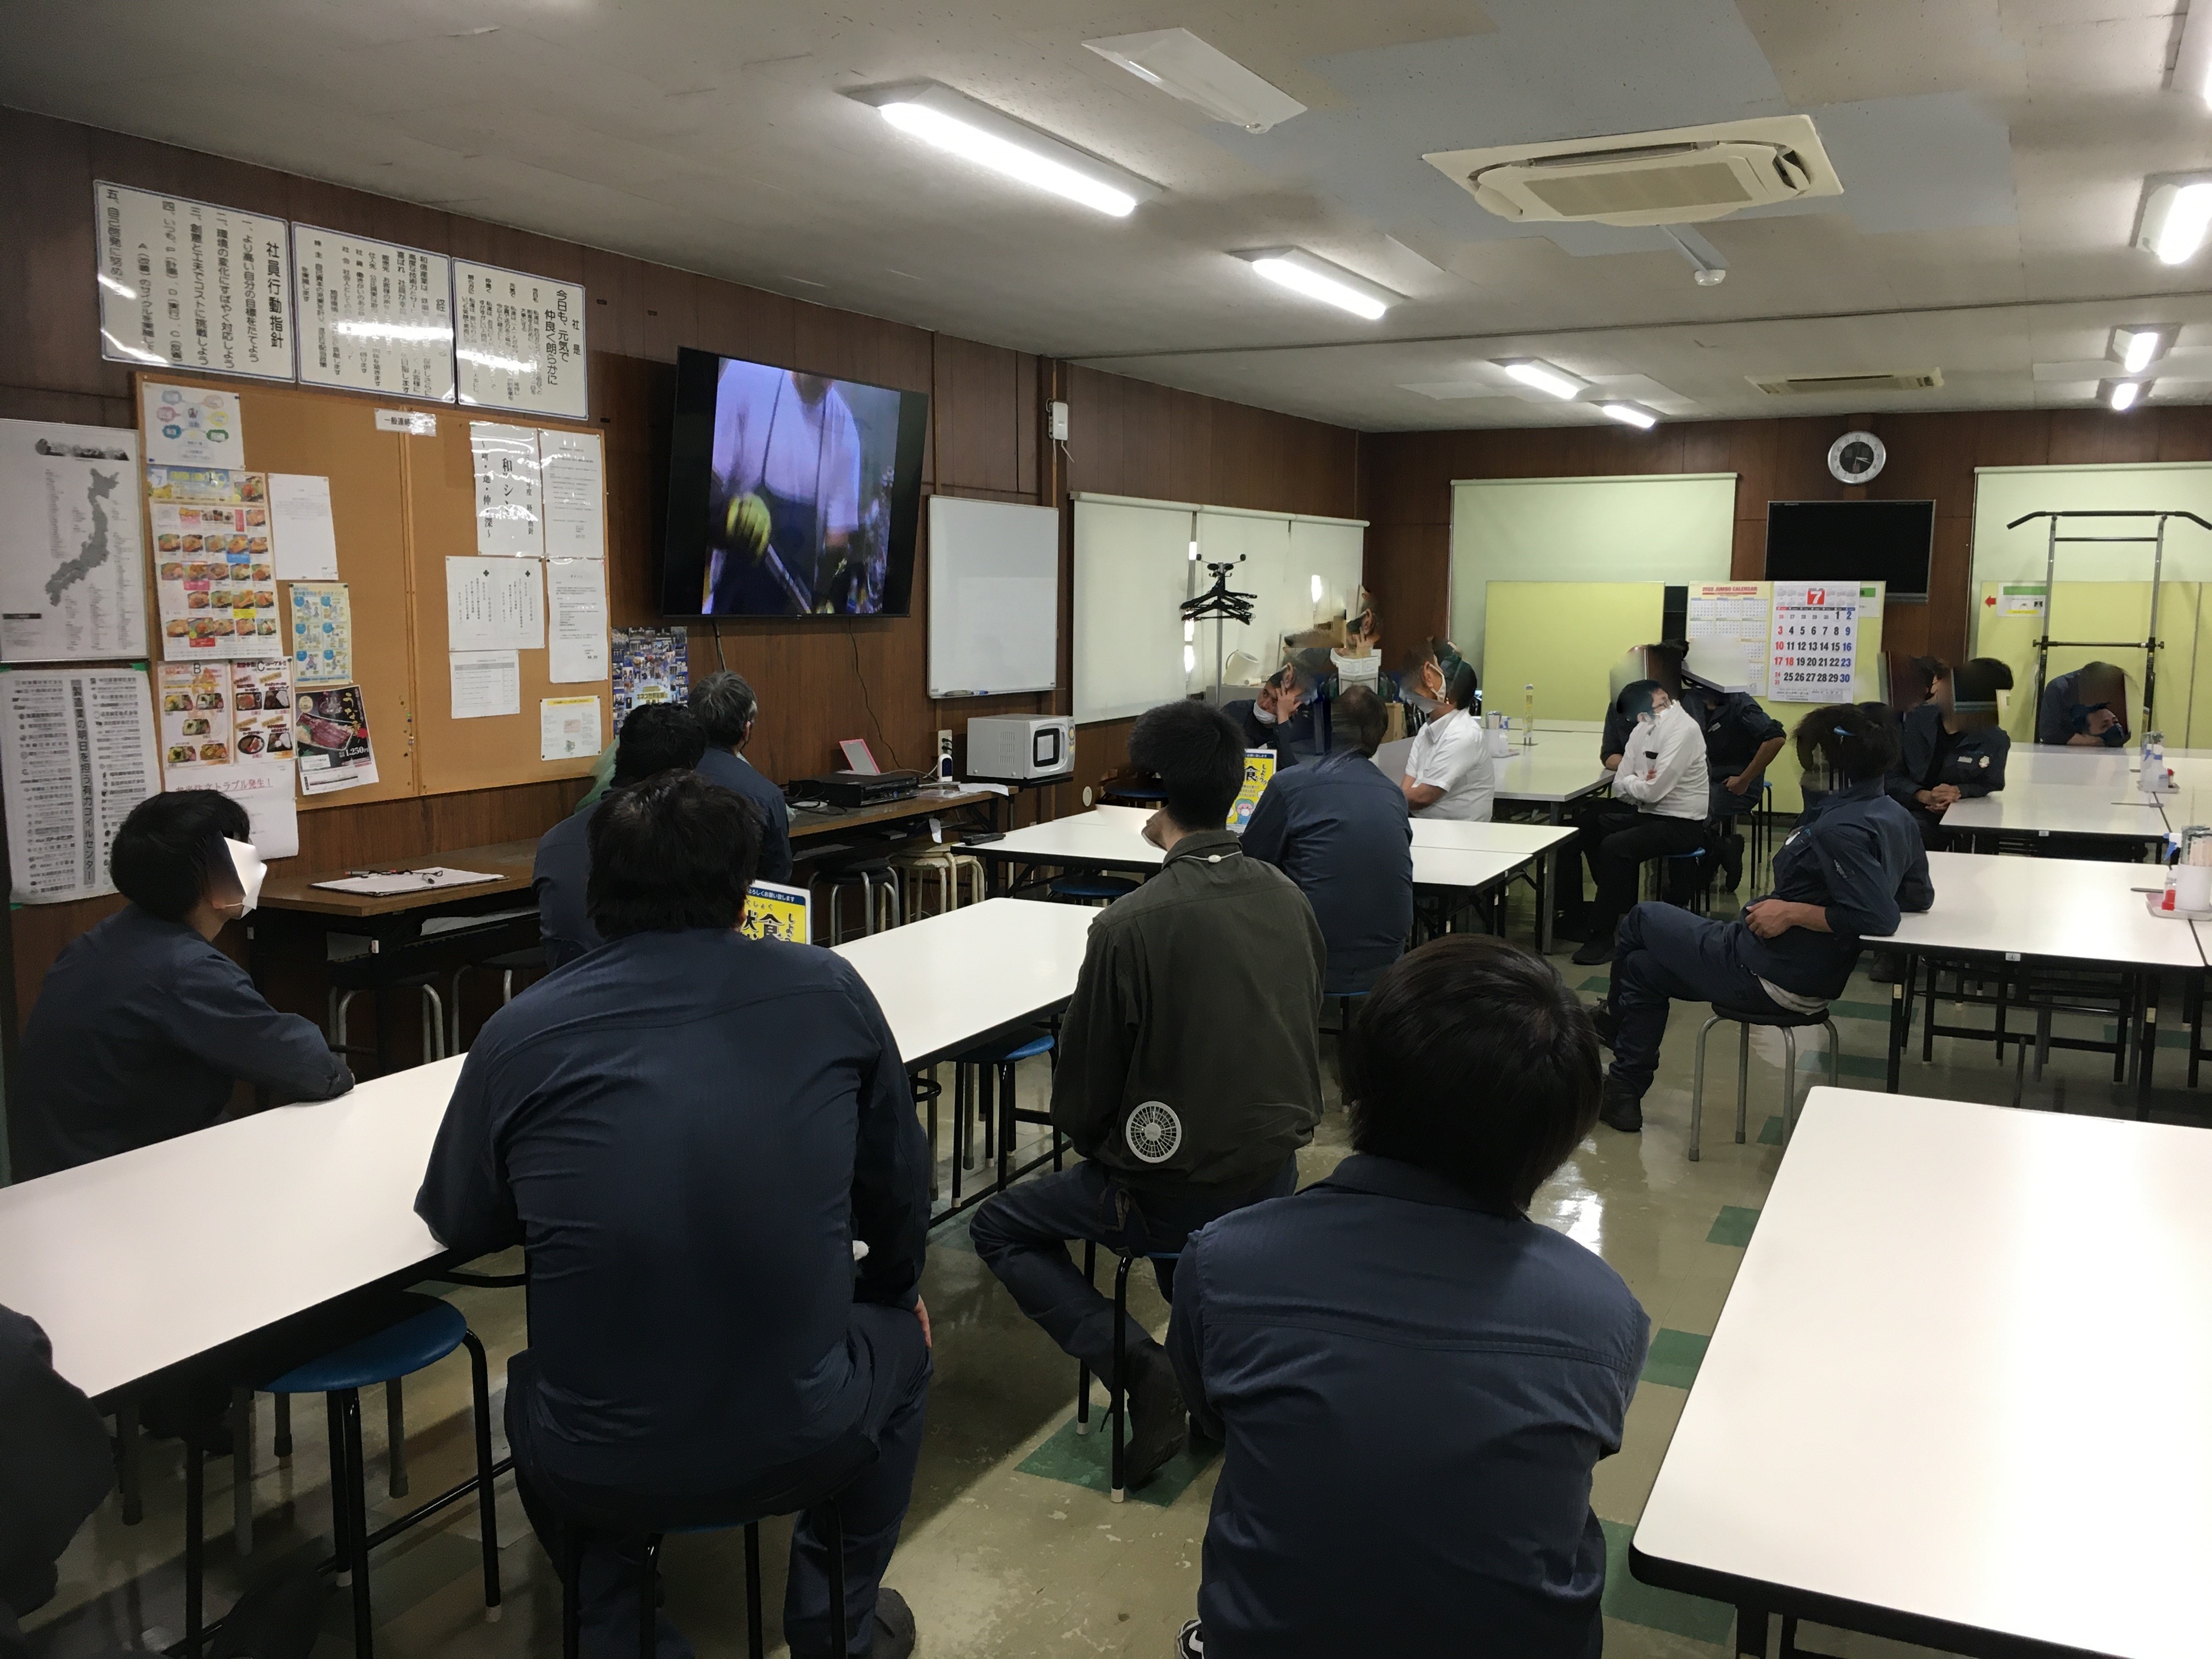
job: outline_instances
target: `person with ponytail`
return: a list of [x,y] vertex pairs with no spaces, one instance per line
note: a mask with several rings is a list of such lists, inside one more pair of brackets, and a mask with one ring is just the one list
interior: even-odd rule
[[1641,1130],[1643,1098],[1653,1080],[1672,1000],[1708,1001],[1738,1009],[1802,1016],[1817,1013],[1844,991],[1866,939],[1893,933],[1902,914],[1929,908],[1935,895],[1918,827],[1885,787],[1899,759],[1898,728],[1882,712],[1843,703],[1815,709],[1799,723],[1792,739],[1805,775],[1808,807],[1773,860],[1771,890],[1728,922],[1657,902],[1636,904],[1620,926],[1609,996],[1593,1012],[1600,1039],[1613,1050],[1601,1105],[1601,1121],[1626,1133]]

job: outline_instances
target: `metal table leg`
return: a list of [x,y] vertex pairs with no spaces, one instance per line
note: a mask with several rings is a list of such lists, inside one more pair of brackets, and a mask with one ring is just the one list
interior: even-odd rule
[[1899,1091],[1902,1054],[1909,1036],[1910,1006],[1905,990],[1918,972],[1917,953],[1907,953],[1899,980],[1892,983],[1892,1007],[1887,1056],[1886,1090],[1893,1094]]

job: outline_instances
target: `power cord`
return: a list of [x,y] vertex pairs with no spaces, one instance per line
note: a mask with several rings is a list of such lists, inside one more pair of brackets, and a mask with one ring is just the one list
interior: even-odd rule
[[872,704],[872,701],[862,672],[857,646],[856,623],[848,622],[848,635],[852,652],[855,680],[860,685],[866,708],[878,738],[890,758],[895,769],[899,769],[899,762],[895,747],[890,744]]

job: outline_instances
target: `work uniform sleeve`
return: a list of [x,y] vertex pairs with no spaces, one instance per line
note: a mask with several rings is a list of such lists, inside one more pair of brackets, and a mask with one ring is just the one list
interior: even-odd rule
[[1897,904],[1902,913],[1923,914],[1932,907],[1935,895],[1930,868],[1924,848],[1916,837],[1909,846],[1906,865],[1897,888]]
[[51,1342],[35,1320],[0,1306],[0,1632],[12,1625],[12,1612],[30,1613],[52,1598],[58,1583],[55,1564],[76,1531],[115,1483],[115,1466],[103,1419],[81,1389],[52,1370]]
[[[1899,899],[1899,878],[1883,855],[1882,838],[1874,826],[1862,823],[1814,830],[1830,895],[1825,907],[1830,930],[1834,934],[1855,937],[1884,937],[1894,933],[1902,915]],[[1919,852],[1915,837],[1915,854],[1924,880],[1926,867],[1924,853]]]
[[1630,735],[1633,728],[1632,723],[1616,707],[1608,708],[1605,720],[1600,744],[1599,758],[1601,763],[1608,757],[1624,753]]
[[2071,676],[2061,676],[2046,685],[2039,707],[2037,724],[2036,740],[2040,744],[2065,744],[2074,733],[2066,712],[2074,688]]
[[1281,868],[1290,830],[1290,812],[1280,773],[1272,779],[1257,802],[1242,837],[1242,848],[1246,855]]
[[1746,694],[1735,698],[1728,717],[1727,724],[1731,732],[1753,751],[1771,740],[1784,738],[1786,733],[1782,723],[1770,715],[1755,699]]
[[181,972],[171,993],[158,1004],[156,1017],[165,1039],[221,1071],[274,1091],[290,1101],[322,1101],[343,1094],[354,1085],[352,1074],[315,1024],[301,1016],[279,1012],[268,1003],[240,966],[212,949]]
[[781,799],[773,803],[759,802],[764,820],[761,857],[758,867],[758,878],[776,883],[789,883],[793,866],[789,816]]
[[1223,704],[1223,712],[1239,725],[1246,748],[1275,749],[1278,727],[1263,724],[1256,717],[1255,700],[1245,699]]
[[1916,757],[1917,720],[1909,714],[1901,723],[1899,762],[1884,779],[1884,793],[1909,811],[1917,806],[1917,795],[1921,786],[1917,780],[1925,769],[1925,754]]
[[1079,1153],[1090,1158],[1106,1139],[1117,1120],[1133,1051],[1136,1023],[1134,1004],[1123,988],[1124,953],[1128,948],[1108,926],[1093,924],[1074,994],[1063,1018],[1059,1041],[1060,1062],[1054,1070],[1051,1115],[1054,1126],[1070,1135]]
[[522,1243],[522,1230],[497,1143],[501,1125],[493,1095],[500,1054],[496,1044],[480,1039],[465,1060],[440,1127],[413,1208],[440,1243],[465,1260]]
[[857,973],[848,973],[848,994],[871,1034],[874,1053],[861,1078],[851,1202],[855,1237],[869,1248],[859,1268],[855,1300],[910,1309],[916,1300],[926,1249],[929,1206],[927,1145],[915,1112],[903,1062],[880,1006]]
[[2010,744],[2009,735],[1998,729],[1984,733],[1982,749],[1988,763],[1960,764],[1960,781],[1958,786],[1963,798],[1978,799],[2003,790],[2005,780],[2005,768]]
[[1200,1431],[1217,1444],[1225,1439],[1224,1430],[1218,1412],[1206,1395],[1204,1371],[1203,1301],[1205,1276],[1203,1231],[1187,1237],[1175,1278],[1176,1289],[1166,1346],[1185,1407]]

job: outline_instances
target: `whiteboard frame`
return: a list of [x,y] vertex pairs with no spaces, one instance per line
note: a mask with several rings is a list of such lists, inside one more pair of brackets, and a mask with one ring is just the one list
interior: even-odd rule
[[[1057,507],[933,493],[928,497],[927,695],[934,701],[1057,691],[1060,651],[1060,557],[1062,518]],[[1032,515],[1037,531],[1049,530],[1048,540],[1041,537],[1037,547],[1019,549],[1014,556],[1024,561],[1020,574],[1029,579],[1050,582],[1049,644],[1043,680],[984,687],[943,685],[941,678],[969,678],[963,670],[939,665],[950,659],[953,648],[952,629],[957,612],[952,596],[959,577],[970,573],[947,556],[947,541],[940,533],[939,503],[956,518],[971,512],[982,518],[1006,514]],[[1009,575],[1003,553],[993,567],[994,574]],[[1010,534],[1015,521],[1006,519]]]

